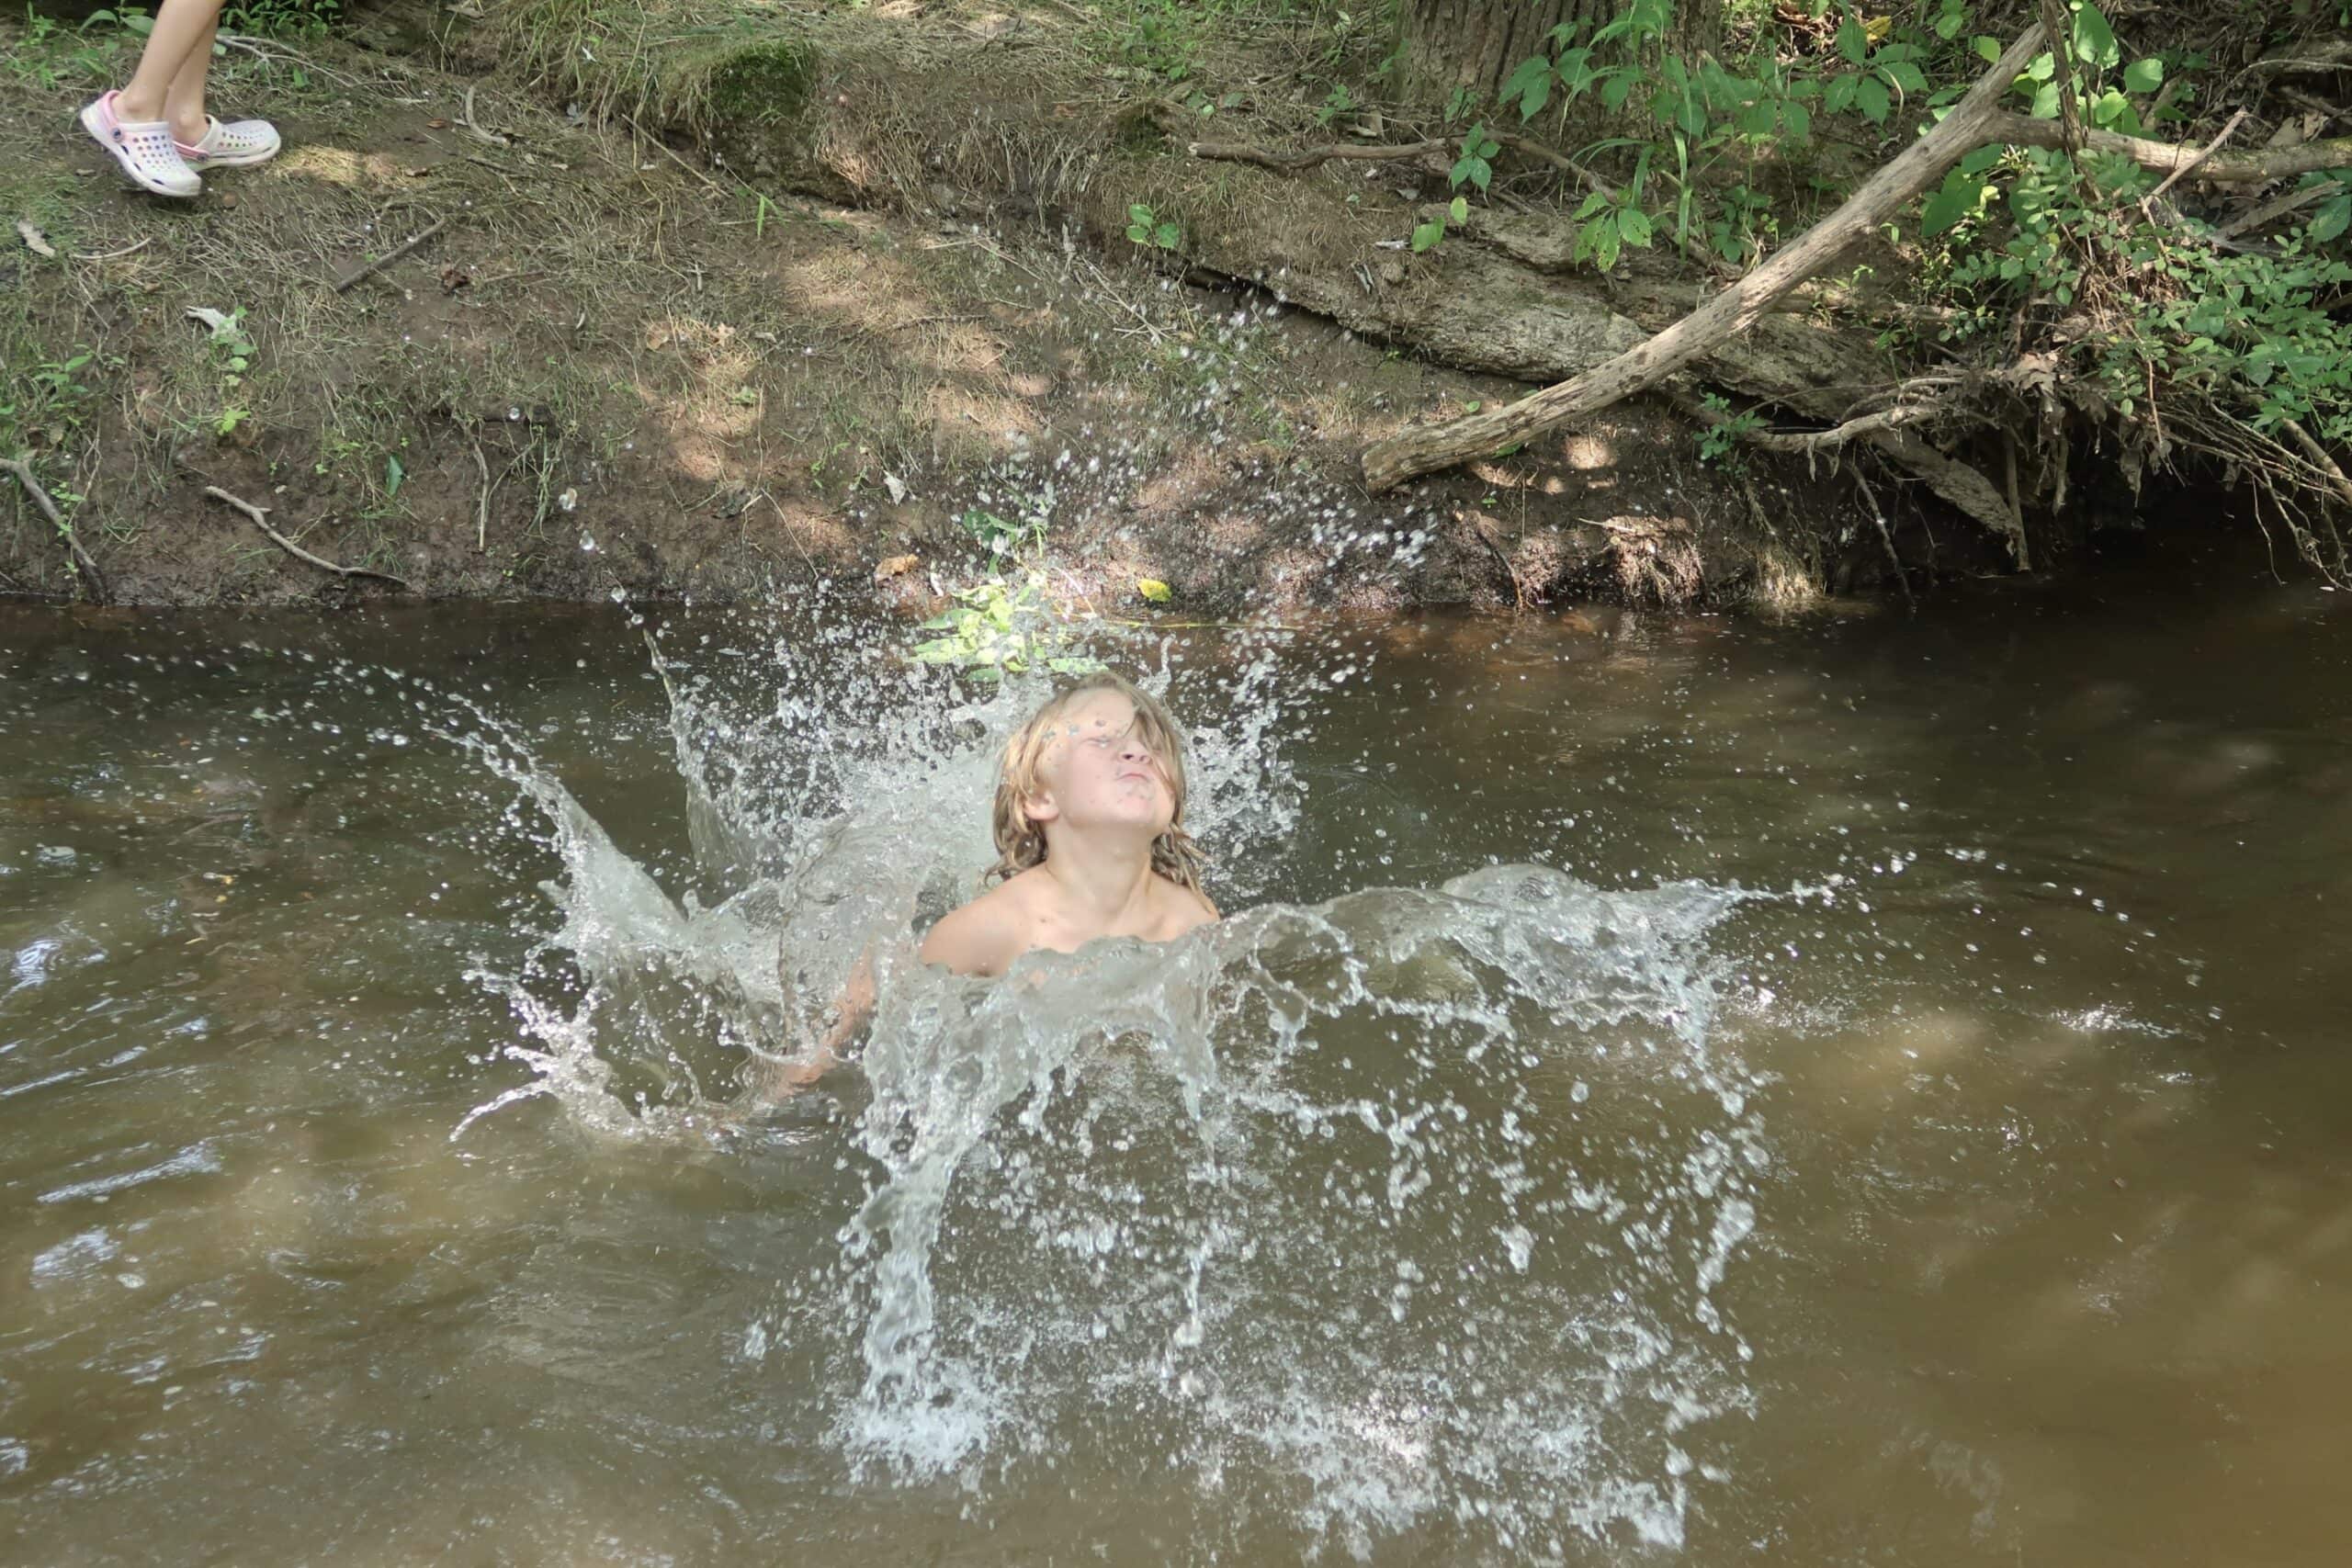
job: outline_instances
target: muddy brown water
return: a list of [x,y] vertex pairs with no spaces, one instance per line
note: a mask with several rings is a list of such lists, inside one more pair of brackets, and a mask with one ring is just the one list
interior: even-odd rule
[[[891,1562],[1219,1561],[2338,1564],[2352,1551],[2352,599],[2227,564],[2204,575],[1953,593],[1913,619],[1886,607],[1833,609],[1778,624],[1630,614],[1601,630],[1543,615],[1329,626],[1282,645],[1286,761],[1303,811],[1241,903],[1311,904],[1374,885],[1424,889],[1497,862],[1543,862],[1604,890],[1696,883],[1766,892],[1707,931],[1713,1052],[1740,1062],[1767,1172],[1701,1323],[1668,1322],[1667,1342],[1736,1335],[1736,1396],[1682,1415],[1632,1396],[1581,1436],[1657,1459],[1650,1504],[1616,1509],[1480,1454],[1476,1437],[1533,1365],[1419,1394],[1472,1440],[1423,1461],[1393,1386],[1320,1414],[1374,1433],[1394,1477],[1252,1468],[1242,1431],[1170,1449],[1108,1404],[1029,1422],[932,1474],[861,1462],[842,1427],[858,1380],[855,1342],[797,1344],[778,1303],[835,1276],[871,1162],[854,1140],[855,1081],[741,1137],[633,1137],[584,1127],[554,1095],[463,1119],[530,1075],[506,1056],[517,1019],[479,972],[512,966],[552,924],[536,882],[558,873],[510,788],[425,721],[452,691],[495,715],[659,882],[695,875],[666,703],[623,612],[464,609],[321,619],[0,614],[0,1551],[8,1562],[738,1562],[806,1554]],[[1474,1272],[1396,1306],[1396,1322],[1429,1341],[1515,1318],[1506,1276]],[[1321,1271],[1306,1247],[1262,1268],[1316,1311]],[[1467,1211],[1396,1202],[1399,1249]],[[1019,1238],[964,1218],[970,1272]],[[1129,1194],[1138,1215],[1193,1201],[1174,1180]],[[1568,1371],[1604,1350],[1565,1332],[1544,1359]],[[1007,1130],[972,1157],[1031,1159]],[[1410,1070],[1347,1064],[1408,1095]]]

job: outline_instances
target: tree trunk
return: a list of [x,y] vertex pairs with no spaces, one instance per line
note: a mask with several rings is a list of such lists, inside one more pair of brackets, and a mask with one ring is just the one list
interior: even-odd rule
[[[1464,88],[1479,102],[1491,101],[1522,61],[1547,51],[1552,29],[1565,23],[1576,25],[1577,40],[1585,39],[1623,10],[1625,0],[1400,0],[1400,66],[1408,95],[1440,103]],[[1679,0],[1667,48],[1689,60],[1721,46],[1724,0]]]

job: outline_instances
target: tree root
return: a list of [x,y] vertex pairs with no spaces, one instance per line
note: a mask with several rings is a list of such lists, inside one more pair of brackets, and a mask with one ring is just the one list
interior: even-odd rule
[[1668,394],[1676,408],[1695,421],[1724,431],[1741,443],[1771,452],[1815,457],[1824,449],[1838,447],[1856,440],[1953,414],[1958,410],[1942,399],[1916,402],[1899,402],[1887,409],[1852,418],[1829,428],[1808,432],[1778,432],[1743,425],[1736,416],[1726,414],[1687,394]]
[[2329,485],[2339,500],[2352,504],[2352,479],[2326,449],[2296,420],[2288,419],[2280,422],[2280,425],[2329,479]]

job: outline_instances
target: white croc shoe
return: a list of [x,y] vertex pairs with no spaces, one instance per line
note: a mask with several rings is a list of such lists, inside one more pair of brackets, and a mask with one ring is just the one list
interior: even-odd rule
[[206,133],[196,144],[178,142],[175,149],[184,162],[193,170],[254,165],[268,161],[279,152],[282,141],[275,127],[267,120],[251,119],[225,123],[216,118],[209,118]]
[[181,156],[166,121],[123,122],[115,111],[116,93],[110,91],[81,110],[80,120],[86,131],[114,156],[125,174],[141,187],[157,195],[183,199],[201,194],[201,180]]

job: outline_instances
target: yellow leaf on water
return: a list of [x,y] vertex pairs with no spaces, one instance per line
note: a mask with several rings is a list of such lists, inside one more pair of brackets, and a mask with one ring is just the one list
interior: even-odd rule
[[1172,597],[1172,591],[1167,583],[1157,579],[1139,579],[1136,584],[1139,592],[1148,602],[1163,604],[1170,603]]

